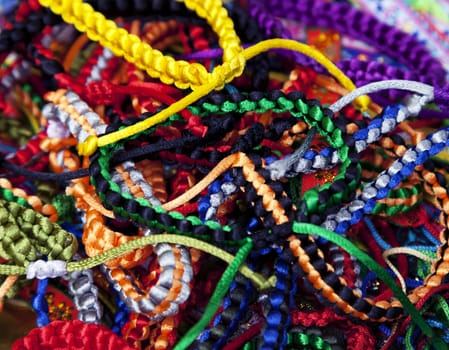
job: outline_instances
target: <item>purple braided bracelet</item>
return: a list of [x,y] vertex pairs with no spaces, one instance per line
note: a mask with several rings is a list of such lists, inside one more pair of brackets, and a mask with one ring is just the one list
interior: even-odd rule
[[[374,62],[365,62],[355,59],[342,61],[337,65],[358,85],[364,85],[374,81],[386,79],[400,79],[415,80],[438,86],[445,85],[445,71],[439,61],[432,57],[428,51],[413,37],[389,25],[380,22],[373,16],[357,9],[346,3],[326,3],[319,0],[247,0],[250,15],[258,22],[260,28],[265,31],[265,35],[269,37],[278,37],[291,38],[291,34],[283,25],[277,17],[295,20],[307,25],[314,25],[334,29],[340,33],[362,40],[378,49],[409,68],[409,71]],[[294,58],[301,64],[311,66],[319,72],[323,69],[308,59],[298,55]]]

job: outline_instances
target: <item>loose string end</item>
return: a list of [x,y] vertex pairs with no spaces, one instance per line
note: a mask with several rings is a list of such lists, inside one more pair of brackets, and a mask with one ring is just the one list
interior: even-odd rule
[[81,156],[89,156],[93,154],[96,150],[98,147],[98,140],[97,136],[91,135],[89,136],[88,136],[84,142],[79,143],[77,147],[78,153]]
[[363,113],[367,113],[371,115],[370,113],[370,109],[369,107],[371,103],[371,99],[369,96],[365,95],[363,96],[361,96],[354,100],[353,105]]

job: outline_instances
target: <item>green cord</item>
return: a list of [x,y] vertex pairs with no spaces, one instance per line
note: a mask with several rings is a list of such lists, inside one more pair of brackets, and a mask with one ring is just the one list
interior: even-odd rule
[[[436,294],[434,297],[436,298],[435,302],[426,304],[420,311],[420,314],[424,314],[425,312],[432,311],[436,314],[442,323],[448,327],[449,325],[449,306],[446,300],[440,295]],[[407,330],[406,334],[404,338],[404,342],[407,350],[414,350],[412,342],[412,336],[415,329],[415,325],[413,323]],[[426,343],[426,348],[430,348],[430,343]]]
[[287,349],[316,350],[332,350],[332,346],[322,338],[319,336],[314,334],[310,335],[303,333],[289,333],[287,340]]
[[[377,203],[372,212],[370,213],[373,215],[378,215],[384,213],[388,216],[393,216],[402,213],[406,213],[412,210],[418,206],[423,200],[422,196],[416,201],[416,203],[410,206],[406,205],[396,205],[394,206],[383,203]],[[422,189],[420,185],[417,185],[410,188],[401,188],[394,190],[394,189],[389,191],[387,198],[392,199],[400,198],[403,199],[409,198],[420,193],[422,193]]]
[[[68,260],[73,249],[73,244],[65,251],[62,242],[67,239],[67,233],[33,210],[22,207],[15,203],[10,203],[0,200],[0,224],[0,229],[3,233],[0,248],[0,252],[23,266],[0,265],[0,274],[10,275],[14,274],[25,275],[27,262],[33,260],[33,254],[29,255],[32,247],[27,240],[19,239],[25,233],[35,236],[36,242],[40,246],[38,250],[44,254],[51,254],[52,258],[64,257]],[[222,297],[226,292],[236,272],[240,270],[242,274],[251,279],[260,288],[266,288],[274,283],[274,279],[265,280],[245,266],[241,266],[252,247],[252,241],[247,238],[235,257],[225,251],[207,243],[193,238],[179,235],[162,234],[142,237],[119,246],[97,256],[67,264],[67,272],[92,268],[131,251],[149,244],[166,243],[179,244],[196,248],[202,250],[218,257],[230,264],[219,282],[204,316],[186,335],[183,344],[187,347],[195,337],[206,325],[215,312]],[[432,342],[436,349],[441,350],[449,348],[442,340],[436,337],[433,330],[425,321],[388,273],[370,257],[347,239],[313,224],[293,222],[292,231],[298,234],[318,235],[336,244],[355,257],[364,265],[376,273],[379,278],[391,289],[404,308],[409,314],[413,321]],[[442,312],[449,320],[449,306],[440,302]],[[177,350],[183,348],[178,346]]]
[[252,241],[248,238],[245,244],[240,248],[232,262],[229,265],[224,272],[216,287],[204,312],[201,318],[180,340],[175,346],[173,350],[184,350],[193,342],[209,323],[217,311],[233,280],[240,267],[246,259],[252,249]]
[[250,341],[246,343],[242,346],[241,350],[257,350],[257,346],[256,341]]
[[62,194],[58,194],[52,198],[52,203],[56,209],[58,216],[58,221],[72,223],[76,211],[75,206],[75,200],[73,196],[69,195]]
[[447,327],[449,327],[449,306],[446,300],[440,295],[436,295],[437,300],[438,304],[436,306],[435,312],[446,326]]
[[[309,335],[304,333],[298,333],[287,333],[287,340],[286,345],[284,348],[288,350],[332,350],[332,346],[321,337],[313,334]],[[246,342],[242,347],[242,350],[254,350],[258,349],[258,343],[257,339]]]
[[[128,242],[113,248],[101,254],[92,257],[77,261],[67,263],[67,272],[71,272],[90,269],[137,249],[151,244],[152,245],[160,243],[180,244],[181,245],[195,248],[217,257],[226,262],[230,263],[235,260],[235,257],[229,253],[215,246],[191,237],[168,234],[161,234],[142,237]],[[274,276],[266,279],[261,275],[253,271],[247,265],[242,265],[239,269],[240,273],[252,281],[256,288],[260,290],[266,289],[275,285],[276,281]],[[0,264],[0,275],[25,275],[27,272],[27,264],[24,266],[19,266]],[[247,246],[250,239],[243,240],[243,246]]]
[[412,324],[407,330],[406,334],[404,338],[404,344],[407,350],[414,350],[414,348],[412,344],[411,338],[413,333],[415,329],[415,324]]
[[30,207],[29,203],[24,198],[18,197],[14,195],[13,191],[5,188],[0,188],[0,193],[2,198],[9,202],[14,202],[22,206],[29,207]]
[[[302,118],[311,127],[315,127],[331,146],[336,148],[341,162],[339,173],[334,180],[345,180],[348,168],[353,164],[349,156],[350,147],[345,144],[342,131],[336,127],[331,116],[327,115],[320,106],[310,106],[302,100],[291,101],[283,96],[274,101],[263,98],[259,102],[246,100],[236,103],[227,100],[219,106],[206,102],[199,106],[189,107],[190,111],[199,116],[203,116],[212,112],[219,114],[232,112],[241,113],[252,111],[259,113],[270,111],[278,113],[288,112],[298,118]],[[123,148],[124,140],[100,148],[98,162],[100,173],[104,180],[108,182],[110,190],[127,200],[134,200],[144,207],[150,207],[160,214],[166,214],[177,221],[186,219],[193,226],[204,225],[213,230],[218,229],[228,232],[232,230],[228,225],[222,226],[217,222],[213,221],[202,222],[197,216],[184,216],[174,211],[167,212],[161,206],[154,206],[147,200],[143,198],[134,198],[130,193],[123,193],[118,185],[112,181],[112,176],[109,171],[110,163],[114,153]],[[327,202],[319,203],[320,191],[329,190],[332,184],[327,183],[318,188],[313,188],[307,191],[303,197],[305,215],[322,214],[328,208],[339,204],[347,199],[355,192],[359,182],[362,167],[357,162],[356,166],[356,176],[348,182],[345,191],[334,193],[330,193]],[[165,226],[156,220],[146,220],[138,213],[131,213],[124,208],[109,203],[115,213],[123,217],[148,226],[163,230],[169,233],[187,235],[180,231],[174,226]],[[140,136],[152,133],[156,127],[152,127],[139,134],[134,135],[127,140],[133,140]],[[102,202],[108,203],[105,193],[99,192],[98,194]],[[96,186],[96,179],[91,176],[91,183]],[[208,242],[210,237],[206,236],[199,237]],[[173,116],[162,125],[169,125]],[[232,241],[225,241],[222,243],[232,245]]]
[[317,235],[336,244],[351,255],[356,257],[360,262],[376,273],[376,274],[393,292],[396,297],[401,303],[403,307],[409,314],[413,321],[421,330],[425,335],[429,337],[435,348],[439,350],[447,350],[449,347],[442,339],[437,337],[432,329],[425,321],[420,314],[395,282],[393,278],[376,262],[369,256],[358,248],[351,242],[347,239],[333,232],[312,224],[293,222],[293,232],[300,234]]

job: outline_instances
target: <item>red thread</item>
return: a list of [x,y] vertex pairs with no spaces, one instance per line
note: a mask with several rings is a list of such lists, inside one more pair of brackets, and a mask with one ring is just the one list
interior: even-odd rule
[[[151,97],[167,105],[173,104],[182,94],[177,90],[172,87],[154,83],[133,81],[126,85],[118,85],[112,84],[105,80],[97,82],[92,82],[88,84],[82,94],[88,104],[94,106],[104,104],[116,104],[123,100],[125,96],[134,95],[144,97]],[[187,122],[187,128],[196,136],[203,137],[207,131],[207,127],[202,124],[201,118],[195,116],[187,110],[184,110],[179,113]]]
[[327,308],[322,310],[316,311],[309,311],[292,310],[291,314],[292,325],[300,325],[306,327],[316,326],[320,327],[324,327],[336,321],[341,321],[345,319],[343,316],[338,316],[331,308]]
[[242,334],[234,339],[223,348],[223,350],[236,350],[241,349],[241,346],[254,337],[260,333],[264,322],[260,321],[252,326]]
[[65,349],[105,350],[107,349],[136,350],[127,344],[124,340],[120,338],[110,330],[103,326],[93,324],[89,324],[76,320],[71,321],[55,321],[44,327],[34,329],[23,338],[16,341],[11,348],[14,350],[43,350],[56,349],[60,350]]
[[[416,303],[415,307],[419,312],[424,305],[431,297],[444,291],[449,291],[449,284],[442,284],[433,288],[427,293]],[[407,318],[402,322],[400,324],[394,333],[390,337],[386,343],[383,346],[381,350],[387,350],[391,348],[399,335],[403,333],[411,321],[411,317],[407,315]]]
[[386,267],[386,264],[382,256],[382,250],[377,244],[371,235],[368,228],[365,223],[362,221],[352,227],[351,234],[356,237],[360,237],[362,239],[366,246],[370,248],[370,254],[382,267]]
[[355,283],[357,279],[357,275],[354,269],[354,263],[351,259],[348,253],[344,252],[343,253],[344,261],[343,259],[344,269],[343,277],[346,281],[349,288],[355,288]]
[[175,211],[180,213],[184,215],[185,216],[192,214],[195,212],[197,212],[198,206],[198,202],[194,202],[196,203],[187,204],[177,208],[176,208],[171,211]]
[[27,1],[22,1],[18,7],[15,12],[15,16],[16,20],[21,21],[25,20],[32,12],[38,11],[41,7],[38,1],[36,0],[29,0]]
[[362,349],[369,350],[375,349],[375,339],[368,329],[366,325],[359,325],[349,324],[349,322],[345,322],[349,328],[343,328],[347,338],[347,350],[358,350]]

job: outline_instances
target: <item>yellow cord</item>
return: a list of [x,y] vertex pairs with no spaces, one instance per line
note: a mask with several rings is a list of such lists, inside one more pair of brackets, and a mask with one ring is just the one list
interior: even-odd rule
[[121,140],[143,131],[166,120],[172,115],[180,111],[200,98],[208,94],[215,86],[215,81],[199,88],[180,100],[174,103],[155,115],[143,121],[109,134],[104,135],[98,138],[97,136],[91,135],[83,142],[78,144],[78,153],[81,155],[92,155],[98,147],[101,147]]
[[[223,70],[227,68],[235,70],[239,68],[229,66],[233,63],[238,64],[236,60],[230,60],[229,65],[224,64],[213,71],[209,82],[155,115],[143,121],[115,132],[100,137],[92,136],[88,137],[85,142],[78,144],[78,153],[81,155],[90,155],[94,153],[97,147],[101,147],[132,136],[166,120],[172,115],[178,112],[207,94],[214,89],[221,86],[228,77],[233,75],[228,72]],[[300,52],[314,59],[325,67],[347,90],[351,91],[356,88],[350,79],[337,67],[319,51],[305,44],[300,43],[293,40],[283,39],[268,39],[244,50],[238,55],[245,61],[265,51],[272,49],[288,49]],[[368,96],[362,96],[355,101],[365,110],[367,110],[370,100]]]
[[[193,88],[193,92],[170,106],[154,116],[134,125],[101,137],[91,136],[77,147],[80,155],[90,155],[94,153],[96,148],[116,142],[136,134],[164,121],[184,108],[215,89],[221,89],[226,84],[242,74],[247,60],[263,52],[276,48],[292,50],[302,53],[314,59],[328,69],[329,73],[337,79],[350,92],[356,88],[350,79],[319,51],[307,45],[292,40],[282,39],[272,39],[263,41],[243,51],[239,38],[235,32],[232,20],[228,16],[227,12],[220,0],[184,0],[185,5],[207,21],[218,36],[220,45],[223,49],[223,64],[216,67],[210,74],[203,65],[174,59],[161,53],[142,41],[135,35],[129,33],[123,28],[118,28],[114,22],[105,18],[101,13],[95,11],[90,5],[79,0],[39,0],[40,4],[49,8],[55,13],[61,15],[65,22],[73,24],[79,31],[84,32],[91,39],[110,49],[117,56],[123,57],[128,61],[147,72],[152,78],[159,78],[164,84],[173,84],[182,89]],[[358,97],[355,102],[362,110],[366,111],[370,102],[369,96]]]
[[[74,25],[78,31],[83,32],[93,41],[98,41],[102,46],[110,49],[114,55],[121,57],[134,64],[140,69],[145,70],[151,77],[160,79],[164,84],[173,84],[182,89],[190,88],[194,90],[212,81],[211,75],[203,65],[175,59],[162,53],[143,42],[135,35],[128,33],[124,28],[120,28],[111,20],[107,20],[104,15],[94,10],[90,4],[85,3],[81,0],[39,0],[40,4],[49,8],[56,14],[61,15],[64,21]],[[205,18],[219,37],[219,43],[223,50],[223,64],[227,65],[228,61],[235,60],[242,50],[239,38],[234,30],[233,24],[220,0],[184,0],[186,6],[196,11],[200,17]],[[234,69],[226,66],[226,71],[233,72],[236,76],[242,74],[244,66],[240,56],[239,66]],[[217,67],[218,71],[223,69]],[[228,78],[232,80],[233,76]]]
[[223,62],[230,61],[240,53],[241,53],[243,49],[240,44],[240,40],[234,30],[234,25],[232,20],[228,16],[227,11],[223,6],[222,0],[183,0],[184,4],[190,9],[196,12],[198,16],[204,18],[218,36],[219,44],[223,49]]

